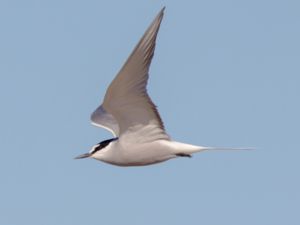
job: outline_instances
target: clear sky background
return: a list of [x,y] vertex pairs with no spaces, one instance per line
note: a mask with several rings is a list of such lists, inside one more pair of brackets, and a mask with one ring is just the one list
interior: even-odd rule
[[[245,225],[300,225],[300,118],[300,22],[300,1],[284,0],[225,1],[221,0],[205,1],[92,1],[56,0],[42,1],[0,0],[0,99],[1,103],[0,132],[0,225],[99,225],[129,224],[134,225],[166,224]],[[168,132],[173,139],[199,145],[237,147],[255,147],[256,151],[228,152],[206,152],[194,155],[193,159],[183,158],[147,167],[125,168],[112,166],[90,159],[75,161],[73,157],[85,152],[98,142],[111,137],[107,131],[91,126],[89,119],[90,114],[100,103],[107,87],[145,30],[162,6],[166,6],[165,16],[158,37],[156,50],[150,73],[149,92],[158,107]]]

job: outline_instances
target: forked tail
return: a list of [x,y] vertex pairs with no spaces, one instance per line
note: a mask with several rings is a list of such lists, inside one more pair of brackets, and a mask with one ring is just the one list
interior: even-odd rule
[[244,148],[236,147],[238,148],[226,147],[202,147],[202,150],[217,150],[215,151],[222,150],[220,151],[226,150],[224,151],[230,150],[228,151],[232,150],[234,151],[237,150],[244,150],[248,151],[249,150],[253,150],[253,148]]
[[189,155],[197,152],[206,151],[227,151],[234,150],[232,151],[249,150],[253,150],[253,148],[237,148],[219,147],[213,147],[197,146],[183,143],[177,142],[172,142],[173,146],[176,150],[176,153],[177,155],[184,154],[182,155],[187,154]]

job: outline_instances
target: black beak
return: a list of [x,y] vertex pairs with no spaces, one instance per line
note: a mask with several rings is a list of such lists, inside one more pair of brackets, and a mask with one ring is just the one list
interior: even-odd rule
[[91,154],[89,153],[84,153],[86,154],[82,154],[74,158],[74,159],[78,159],[87,158],[91,156]]

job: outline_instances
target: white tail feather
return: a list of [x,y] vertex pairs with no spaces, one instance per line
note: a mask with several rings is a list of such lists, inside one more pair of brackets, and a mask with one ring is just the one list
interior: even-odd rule
[[227,151],[234,150],[234,151],[239,150],[253,150],[253,148],[236,148],[218,147],[213,147],[197,146],[183,143],[172,141],[172,147],[176,152],[178,154],[184,153],[185,154],[192,154],[197,152],[206,151],[212,151],[216,150],[217,152],[218,150],[225,151],[223,150]]
[[243,150],[247,151],[254,150],[253,148],[239,148],[223,147],[202,147],[202,150],[214,150],[218,151],[219,150],[224,151],[222,150],[229,151],[227,150],[231,151],[230,150],[236,151],[234,150],[241,150],[245,151]]

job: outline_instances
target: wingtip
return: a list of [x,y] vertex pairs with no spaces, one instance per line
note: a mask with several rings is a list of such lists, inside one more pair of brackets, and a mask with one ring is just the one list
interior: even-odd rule
[[167,7],[163,6],[161,10],[159,11],[158,16],[162,17],[164,14],[165,8]]

